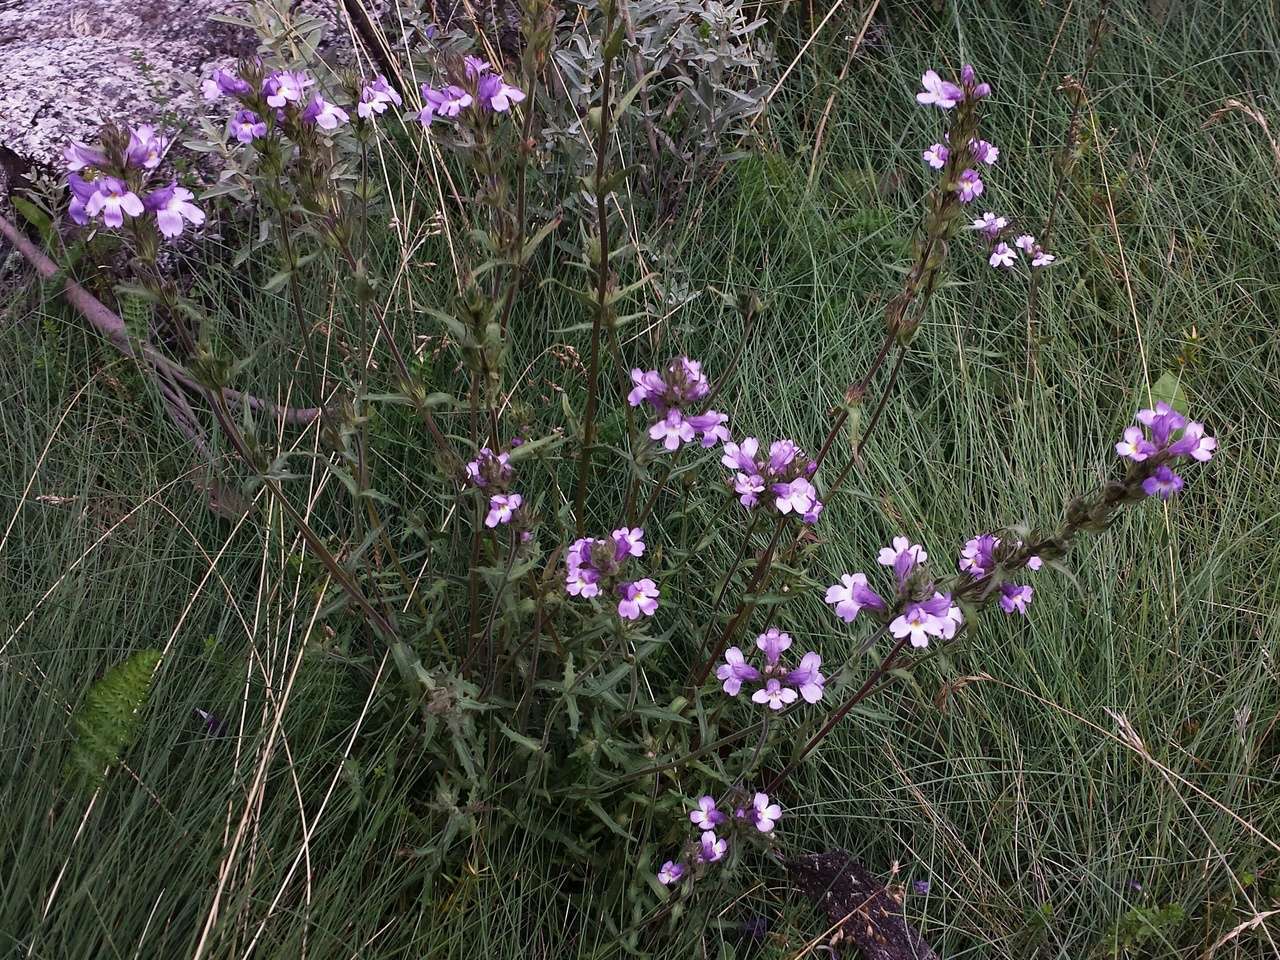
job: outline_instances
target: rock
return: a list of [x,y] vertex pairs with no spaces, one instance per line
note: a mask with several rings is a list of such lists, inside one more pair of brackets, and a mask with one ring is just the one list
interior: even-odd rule
[[[104,119],[172,125],[194,115],[201,105],[199,94],[189,87],[190,80],[255,51],[258,42],[250,31],[211,20],[211,14],[241,14],[245,3],[222,0],[0,0],[0,146],[23,160],[42,165],[57,164],[68,138],[92,140]],[[340,5],[332,0],[307,0],[300,7],[329,23],[326,37],[336,48],[348,42],[349,31],[338,22]]]

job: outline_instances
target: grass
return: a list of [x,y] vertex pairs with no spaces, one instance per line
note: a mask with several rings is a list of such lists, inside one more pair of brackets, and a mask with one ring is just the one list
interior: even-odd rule
[[[833,573],[866,568],[886,536],[905,529],[941,556],[977,529],[1015,520],[1044,525],[1111,468],[1113,439],[1162,373],[1176,373],[1193,409],[1221,439],[1221,453],[1168,509],[1148,503],[1073,555],[1073,578],[1041,573],[1029,621],[986,619],[963,646],[921,666],[853,714],[807,766],[789,798],[785,842],[798,852],[845,846],[880,874],[931,882],[905,909],[946,958],[1280,956],[1269,919],[1210,950],[1241,924],[1280,905],[1280,686],[1275,655],[1280,634],[1280,337],[1276,336],[1280,171],[1262,130],[1239,114],[1202,127],[1228,96],[1254,100],[1269,115],[1279,93],[1275,10],[1261,3],[1175,5],[1117,3],[1093,80],[1082,157],[1063,202],[1035,345],[1028,340],[1024,275],[996,276],[964,242],[955,244],[951,276],[909,353],[888,420],[821,527],[823,567]],[[208,511],[193,458],[138,375],[87,334],[47,289],[17,295],[0,352],[6,468],[0,478],[0,838],[0,943],[16,955],[65,958],[191,955],[214,912],[207,956],[617,956],[630,913],[551,870],[531,843],[476,850],[474,872],[435,876],[423,866],[420,804],[383,654],[349,650],[328,626],[294,531],[269,502],[244,523]],[[906,97],[924,65],[972,60],[997,86],[986,130],[1005,152],[991,180],[991,206],[1037,223],[1047,206],[1069,107],[1054,86],[1083,62],[1089,4],[961,3],[938,13],[930,5],[888,4],[887,46],[839,72],[865,11],[851,7],[830,21],[778,94],[755,153],[690,197],[690,215],[647,255],[668,284],[760,289],[769,309],[743,352],[732,422],[817,447],[831,406],[869,363],[926,180],[914,153],[935,136],[934,118]],[[136,744],[94,799],[64,791],[69,711],[108,668],[145,647],[167,651]],[[822,923],[770,867],[724,885],[697,954],[797,957]],[[214,270],[205,275],[228,328],[261,348],[248,377],[266,392],[289,379],[270,334],[292,322],[279,303]],[[625,345],[636,360],[682,345],[717,370],[737,347],[737,320],[706,294]],[[515,318],[531,389],[574,378],[550,348],[585,338],[554,331],[582,320],[579,305],[545,291]],[[835,663],[857,642],[814,601],[790,605],[791,632]],[[418,441],[386,444],[377,473],[402,503],[421,495]],[[337,507],[328,476],[309,463],[290,489],[320,517]],[[737,938],[737,923],[755,913],[771,918],[771,935],[756,949]],[[672,958],[694,955],[687,935],[644,945]],[[209,736],[196,709],[224,716],[231,736]],[[424,270],[414,295],[430,303],[433,274]],[[829,97],[835,97],[820,145],[814,138]],[[285,438],[313,449],[311,432]]]

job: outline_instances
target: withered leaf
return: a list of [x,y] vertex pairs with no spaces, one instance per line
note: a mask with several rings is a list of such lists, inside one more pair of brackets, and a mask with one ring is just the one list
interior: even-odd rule
[[786,867],[792,883],[824,910],[831,926],[837,927],[829,943],[843,956],[855,956],[846,949],[850,942],[860,949],[863,960],[939,960],[938,956],[916,929],[904,920],[900,903],[874,875],[844,850],[836,850],[787,859]]

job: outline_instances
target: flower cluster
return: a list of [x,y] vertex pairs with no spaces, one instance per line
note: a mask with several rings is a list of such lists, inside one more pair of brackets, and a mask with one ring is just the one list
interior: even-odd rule
[[746,437],[740,443],[726,442],[721,462],[735,472],[731,484],[742,505],[752,510],[761,503],[761,494],[782,515],[794,514],[808,524],[816,523],[824,507],[811,480],[818,465],[806,457],[794,440],[782,439],[771,443],[767,458],[759,457],[760,443],[755,437]]
[[[1010,551],[1001,549],[1004,543],[1000,537],[992,534],[982,534],[967,541],[958,560],[958,569],[976,581],[987,579],[1011,559]],[[1007,614],[1019,613],[1025,614],[1034,593],[1033,587],[1003,580],[999,585],[999,606]],[[1025,567],[1037,572],[1043,565],[1040,556],[1032,555],[1025,559]],[[1012,545],[1015,551],[1023,546],[1019,540]]]
[[110,124],[104,128],[100,144],[95,146],[72,140],[64,151],[71,201],[68,214],[75,223],[85,225],[98,218],[109,228],[122,228],[127,220],[137,220],[149,213],[154,216],[155,226],[165,238],[175,238],[181,235],[187,223],[198,226],[204,223],[206,214],[192,202],[193,192],[177,184],[176,179],[159,175],[159,169],[173,140],[146,124],[123,129]]
[[757,792],[734,809],[732,816],[718,809],[716,799],[709,795],[699,796],[688,818],[700,833],[681,860],[667,860],[658,871],[657,879],[665,886],[671,886],[690,876],[692,867],[719,862],[728,854],[729,838],[717,835],[716,830],[728,824],[730,830],[736,828],[767,835],[771,834],[782,815],[782,808],[765,793]]
[[[209,103],[227,96],[238,104],[228,121],[228,135],[245,146],[282,132],[296,138],[311,127],[331,133],[351,120],[346,109],[328,100],[318,91],[307,92],[317,81],[304,71],[292,70],[267,71],[259,58],[242,61],[236,72],[218,68],[200,84],[204,98]],[[375,81],[363,88],[357,108],[358,115],[366,121],[383,112],[389,103],[400,104],[400,97],[380,74]]]
[[[937,590],[932,582],[920,576],[917,571],[928,560],[928,555],[920,544],[912,544],[906,536],[897,536],[891,545],[880,549],[878,563],[893,569],[897,586],[897,616],[888,622],[889,631],[898,639],[908,639],[913,647],[926,647],[931,637],[950,640],[963,622],[963,615],[949,593]],[[832,605],[837,616],[847,623],[852,622],[864,609],[887,619],[891,607],[884,598],[870,587],[865,573],[841,575],[841,583],[832,585],[827,590],[825,602]]]
[[[1000,157],[1000,149],[986,140],[967,138],[958,144],[951,144],[949,136],[944,136],[943,142],[933,144],[922,153],[923,161],[934,169],[940,171],[952,164],[953,188],[961,203],[969,203],[984,193],[985,185],[978,168],[982,166],[992,167]],[[927,70],[921,78],[922,90],[915,95],[919,104],[947,111],[967,101],[971,103],[989,96],[991,92],[990,84],[977,82],[974,68],[967,64],[962,68],[960,85],[942,79],[935,70]]]
[[1012,268],[1019,257],[1017,250],[1021,250],[1028,258],[1032,267],[1037,268],[1048,266],[1056,259],[1055,255],[1044,250],[1031,234],[1021,234],[1016,237],[1012,247],[1002,239],[1008,224],[1007,218],[986,211],[982,217],[973,221],[971,227],[991,242],[988,260],[989,266],[1007,269]]
[[1115,446],[1117,454],[1135,463],[1150,463],[1155,469],[1141,482],[1144,494],[1167,500],[1182,489],[1184,481],[1169,464],[1180,459],[1208,462],[1217,446],[1216,438],[1205,434],[1203,424],[1186,418],[1162,400],[1154,408],[1140,409],[1136,416],[1137,423],[1126,428],[1121,439]]
[[[497,453],[487,446],[481,448],[475,458],[466,464],[465,469],[467,483],[488,495],[488,510],[484,522],[487,527],[492,528],[511,523],[523,505],[523,495],[508,490],[516,473],[511,465],[509,450]],[[512,447],[519,446],[519,438],[512,440]]]
[[810,703],[816,703],[822,698],[826,679],[820,671],[822,661],[820,655],[813,651],[806,652],[795,669],[789,669],[780,662],[782,654],[792,646],[792,638],[786,633],[772,627],[757,637],[757,645],[765,660],[760,668],[748,663],[742,650],[736,646],[730,647],[724,652],[725,662],[717,668],[716,674],[726,695],[738,696],[744,682],[761,684],[751,696],[752,701],[777,711],[801,698]]
[[463,68],[459,83],[453,83],[437,88],[425,83],[420,86],[423,105],[416,118],[425,126],[431,125],[437,117],[450,119],[458,117],[465,109],[475,106],[486,112],[501,113],[509,111],[512,105],[523,101],[526,95],[523,91],[506,83],[500,74],[493,71],[490,62],[474,56],[466,56],[463,61]]
[[711,388],[699,362],[685,357],[679,357],[669,362],[663,371],[634,368],[631,372],[633,388],[627,396],[630,406],[650,405],[660,418],[647,429],[650,438],[662,444],[667,451],[674,451],[698,437],[704,449],[729,439],[726,415],[710,409],[692,415],[688,410],[709,395]]
[[618,596],[617,611],[620,617],[627,620],[636,620],[643,616],[652,616],[658,607],[659,590],[654,580],[647,578],[628,580],[622,577],[629,558],[642,556],[646,549],[643,529],[623,527],[613,531],[609,538],[579,538],[566,551],[566,592],[571,596],[590,598],[612,594]]

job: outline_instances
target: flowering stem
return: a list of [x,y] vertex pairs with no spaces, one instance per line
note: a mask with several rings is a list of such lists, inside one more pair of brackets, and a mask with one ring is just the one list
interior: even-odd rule
[[610,258],[606,184],[604,173],[609,143],[610,101],[613,57],[609,49],[614,29],[615,3],[621,0],[605,3],[606,18],[604,24],[602,78],[594,178],[598,246],[596,251],[598,268],[595,312],[592,328],[587,400],[574,503],[574,512],[577,534],[582,537],[585,526],[584,506],[586,490],[590,478],[596,423],[596,411],[598,402],[601,334],[609,312],[608,293],[609,262]]
[[860,437],[853,453],[833,482],[827,490],[825,494],[829,499],[841,485],[854,465],[860,461],[863,449],[871,433],[881,418],[894,387],[907,350],[906,345],[900,345],[887,382],[866,429]]
[[274,200],[280,226],[281,248],[285,258],[285,265],[288,272],[288,279],[291,306],[299,331],[305,356],[312,371],[321,377],[321,394],[323,394],[323,370],[318,364],[312,349],[310,333],[305,319],[300,290],[297,278],[297,261],[294,254],[286,209],[280,199],[283,195],[283,188],[279,175],[277,175]]

